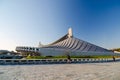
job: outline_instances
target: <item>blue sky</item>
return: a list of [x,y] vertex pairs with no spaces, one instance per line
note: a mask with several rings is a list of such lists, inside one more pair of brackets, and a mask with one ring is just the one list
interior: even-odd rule
[[0,49],[15,50],[16,45],[17,46],[34,46],[34,47],[38,46],[39,41],[44,44],[46,44],[52,42],[66,34],[69,27],[72,27],[73,31],[73,35],[78,38],[92,43],[105,48],[115,48],[120,47],[120,1],[118,0],[0,0]]

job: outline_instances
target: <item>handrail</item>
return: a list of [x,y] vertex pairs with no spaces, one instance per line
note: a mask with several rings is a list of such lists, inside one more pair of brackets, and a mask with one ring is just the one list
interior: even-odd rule
[[[81,58],[77,59],[70,59],[72,60],[64,59],[0,59],[0,64],[4,64],[2,65],[7,64],[9,65],[14,64],[58,64],[65,63],[63,64],[68,63],[98,63],[102,62],[100,63],[107,62],[113,62],[115,61],[111,58]],[[116,58],[116,61],[120,61],[120,58]]]

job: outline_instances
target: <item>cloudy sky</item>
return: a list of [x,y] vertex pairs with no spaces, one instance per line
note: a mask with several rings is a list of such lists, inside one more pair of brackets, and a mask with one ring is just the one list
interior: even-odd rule
[[0,0],[0,49],[15,50],[16,45],[17,46],[34,46],[34,47],[38,46],[39,41],[43,44],[47,44],[52,42],[66,34],[69,27],[73,28],[73,35],[78,38],[105,48],[115,48],[120,47],[120,1],[118,0]]

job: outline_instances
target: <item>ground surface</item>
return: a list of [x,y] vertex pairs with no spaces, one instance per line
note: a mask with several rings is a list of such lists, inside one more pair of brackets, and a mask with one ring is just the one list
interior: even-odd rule
[[47,65],[0,65],[0,80],[120,80],[120,62],[111,62],[109,63],[94,63],[78,64],[55,64],[49,65],[51,64]]

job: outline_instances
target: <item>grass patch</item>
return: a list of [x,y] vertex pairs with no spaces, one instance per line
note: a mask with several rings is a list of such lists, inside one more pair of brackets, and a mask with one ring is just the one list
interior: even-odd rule
[[[67,56],[29,56],[27,57],[25,58],[27,59],[67,59]],[[112,58],[113,56],[69,56],[72,58]],[[117,58],[119,56],[115,56]]]

